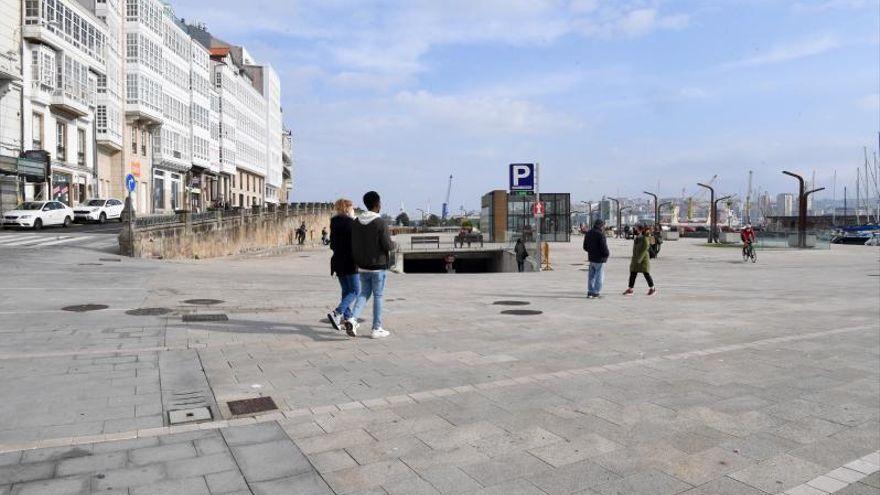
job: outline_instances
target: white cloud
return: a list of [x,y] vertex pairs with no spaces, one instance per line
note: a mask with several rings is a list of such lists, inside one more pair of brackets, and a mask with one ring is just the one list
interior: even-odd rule
[[749,68],[779,63],[805,58],[822,54],[838,48],[842,44],[834,37],[827,34],[818,38],[807,39],[788,44],[775,46],[763,53],[723,64],[720,68],[727,69]]
[[779,63],[820,55],[840,47],[841,43],[834,36],[826,35],[818,38],[807,39],[784,45],[779,45],[771,48],[764,53],[722,64],[721,69],[739,69]]
[[858,106],[863,109],[876,112],[880,112],[880,94],[876,93],[865,96],[858,101]]
[[821,13],[826,11],[843,9],[848,10],[859,10],[871,7],[876,10],[877,5],[876,0],[826,0],[824,1],[800,2],[795,3],[792,8],[795,12],[802,13]]
[[[240,0],[216,0],[208,10],[196,0],[174,0],[179,13],[192,20],[197,17],[219,36],[241,43],[250,43],[249,38],[263,36],[281,37],[287,51],[285,63],[294,63],[301,59],[321,65],[332,83],[348,87],[390,92],[405,86],[420,74],[431,69],[425,63],[426,56],[433,48],[488,43],[516,46],[548,45],[567,35],[607,39],[645,36],[657,31],[682,29],[688,25],[688,15],[662,12],[660,0],[453,0],[441,2],[434,0],[407,0],[396,2],[381,0],[262,0],[257,9],[247,9],[247,22],[242,22]],[[297,42],[310,48],[297,48]]]
[[479,133],[500,135],[511,134],[541,134],[557,130],[569,130],[577,127],[577,122],[567,116],[547,110],[542,106],[529,101],[505,98],[477,97],[454,95],[439,95],[424,91],[411,92],[403,91],[394,96],[394,102],[413,115],[428,127],[439,126]]

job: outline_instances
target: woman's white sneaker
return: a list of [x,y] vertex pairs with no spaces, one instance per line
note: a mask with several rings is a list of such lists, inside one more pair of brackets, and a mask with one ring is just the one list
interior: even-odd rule
[[357,331],[359,324],[355,318],[350,318],[344,322],[344,326],[347,334],[351,337],[357,337]]
[[389,336],[390,334],[391,333],[381,328],[377,328],[379,329],[373,329],[371,334],[371,338],[376,339],[384,338]]

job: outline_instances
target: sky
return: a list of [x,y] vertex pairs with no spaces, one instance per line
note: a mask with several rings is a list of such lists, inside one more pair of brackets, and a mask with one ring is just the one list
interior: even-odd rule
[[482,193],[507,187],[507,165],[516,162],[540,162],[542,192],[570,192],[574,202],[606,196],[637,196],[647,189],[668,197],[694,194],[697,182],[719,175],[715,183],[719,193],[745,195],[749,170],[753,170],[756,188],[774,193],[794,191],[795,181],[781,174],[785,168],[812,177],[832,195],[834,171],[838,199],[864,161],[864,145],[876,152],[880,127],[880,0],[728,0],[696,1],[632,0],[211,0],[171,0],[177,16],[204,23],[215,36],[246,47],[259,61],[271,64],[281,76],[285,122],[294,132],[294,201],[329,201],[346,196],[358,202],[365,190],[379,190],[386,211],[429,209],[437,214],[445,197],[449,174],[454,175],[450,210],[478,210]]

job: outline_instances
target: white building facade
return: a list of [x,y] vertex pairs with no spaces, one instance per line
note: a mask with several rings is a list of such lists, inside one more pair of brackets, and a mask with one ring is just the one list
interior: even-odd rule
[[45,198],[50,196],[68,204],[75,204],[97,194],[96,168],[95,115],[97,100],[97,82],[99,77],[106,77],[105,60],[106,41],[105,26],[88,8],[73,0],[25,0],[23,24],[23,54],[28,66],[23,72],[23,85],[24,91],[22,108],[24,141],[26,149],[47,151],[51,158],[51,174],[43,185],[33,184],[26,189],[25,196]]
[[[2,195],[10,188],[15,200],[53,198],[74,205],[91,197],[126,197],[125,178],[129,173],[136,179],[132,200],[137,214],[165,213],[181,209],[198,210],[210,207],[250,207],[283,201],[292,152],[284,146],[280,78],[270,66],[257,64],[246,49],[215,39],[201,26],[189,26],[177,19],[170,5],[158,0],[0,0],[0,177],[0,211],[8,201]],[[33,160],[47,157],[50,167]]]

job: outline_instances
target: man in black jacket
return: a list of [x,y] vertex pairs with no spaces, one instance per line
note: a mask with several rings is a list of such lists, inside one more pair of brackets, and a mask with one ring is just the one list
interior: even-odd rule
[[373,190],[364,195],[363,200],[367,210],[356,218],[352,227],[352,254],[359,271],[361,289],[351,316],[346,322],[345,327],[348,334],[353,337],[357,335],[358,324],[357,320],[364,308],[368,299],[373,296],[373,316],[371,338],[385,338],[390,333],[382,328],[382,309],[384,288],[389,267],[390,253],[396,248],[386,224],[379,214],[381,207],[380,195]]
[[600,294],[604,280],[604,272],[605,264],[610,255],[604,230],[605,222],[600,219],[594,223],[593,228],[586,233],[584,239],[583,248],[588,254],[589,265],[587,289],[587,299],[600,298]]

